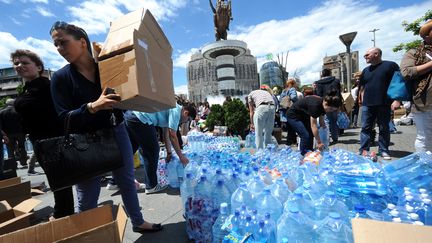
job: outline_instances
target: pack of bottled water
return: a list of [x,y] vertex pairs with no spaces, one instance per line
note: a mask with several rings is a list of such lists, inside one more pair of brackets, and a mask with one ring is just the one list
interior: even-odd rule
[[182,202],[185,212],[187,233],[190,239],[201,242],[292,242],[352,242],[351,218],[363,218],[421,225],[432,225],[432,206],[430,194],[432,190],[432,172],[430,164],[432,160],[430,153],[416,153],[386,165],[382,165],[369,159],[341,149],[326,151],[317,156],[317,161],[307,161],[297,152],[288,147],[276,147],[271,145],[252,154],[248,152],[240,152],[239,140],[228,137],[213,137],[204,135],[205,146],[204,150],[189,146],[186,151],[190,162],[185,168],[176,159],[172,165],[167,164],[169,183],[180,188]]

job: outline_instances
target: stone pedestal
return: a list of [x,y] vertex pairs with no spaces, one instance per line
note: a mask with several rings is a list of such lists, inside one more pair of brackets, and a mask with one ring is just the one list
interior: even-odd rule
[[224,95],[228,95],[235,90],[235,78],[236,80],[234,58],[245,54],[247,49],[247,45],[245,42],[236,40],[221,40],[209,44],[203,47],[202,51],[203,57],[209,60],[215,60],[219,94]]

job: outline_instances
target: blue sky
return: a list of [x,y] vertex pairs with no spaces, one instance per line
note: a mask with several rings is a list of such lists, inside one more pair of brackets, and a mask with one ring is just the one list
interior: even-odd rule
[[[309,0],[299,1],[277,0],[260,1],[256,0],[232,0],[233,15],[234,19],[231,23],[228,38],[242,40],[246,42],[253,55],[257,56],[258,70],[265,61],[265,54],[272,53],[289,52],[287,69],[292,73],[296,71],[304,84],[318,79],[323,56],[344,52],[345,48],[337,37],[341,34],[353,31],[359,32],[352,46],[352,50],[357,50],[362,54],[373,45],[370,30],[377,28],[376,37],[377,46],[383,49],[384,59],[400,62],[403,53],[394,53],[390,50],[398,43],[412,40],[416,38],[409,33],[404,32],[401,26],[403,20],[411,21],[422,16],[428,9],[432,9],[432,0],[391,0],[377,1],[333,0],[325,1]],[[104,42],[108,30],[109,22],[118,16],[141,7],[148,8],[156,17],[174,49],[173,53],[174,69],[174,84],[177,93],[185,93],[187,89],[186,66],[192,53],[200,49],[204,44],[214,41],[212,13],[207,0],[92,0],[85,1],[50,0],[0,0],[0,67],[10,66],[9,53],[18,48],[30,49],[40,54],[48,68],[57,69],[66,63],[59,55],[51,42],[48,32],[53,22],[60,20],[76,24],[84,28],[90,35],[92,41]],[[366,65],[361,57],[360,69]]]

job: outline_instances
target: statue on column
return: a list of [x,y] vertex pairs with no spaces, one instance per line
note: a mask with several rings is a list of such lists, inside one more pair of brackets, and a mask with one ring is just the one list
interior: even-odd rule
[[215,33],[216,41],[218,41],[222,39],[226,40],[227,38],[227,30],[229,30],[229,26],[230,20],[233,20],[232,16],[231,5],[231,0],[226,1],[224,0],[217,0],[216,9],[213,5],[212,0],[209,0],[214,16]]

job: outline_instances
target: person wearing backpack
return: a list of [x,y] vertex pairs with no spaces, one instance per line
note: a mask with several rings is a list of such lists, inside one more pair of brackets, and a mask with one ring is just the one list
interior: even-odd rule
[[[321,97],[324,97],[332,93],[336,92],[336,94],[342,101],[341,89],[341,85],[340,80],[331,75],[331,69],[324,68],[321,72],[321,79],[315,82],[314,83],[315,90],[315,94]],[[338,110],[334,111],[326,112],[326,116],[329,121],[329,127],[330,133],[332,140],[332,144],[337,143],[339,135],[339,128],[337,124]]]

